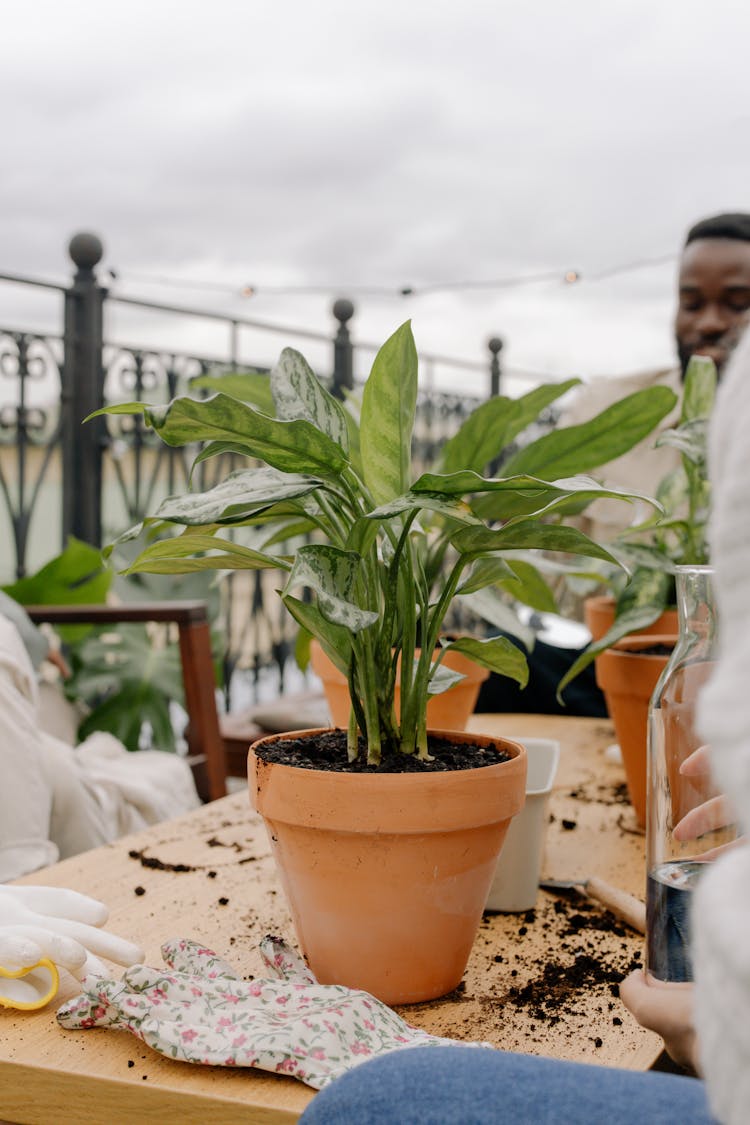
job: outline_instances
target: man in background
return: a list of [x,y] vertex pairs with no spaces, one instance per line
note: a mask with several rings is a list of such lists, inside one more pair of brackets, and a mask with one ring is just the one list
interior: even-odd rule
[[[748,320],[750,309],[750,213],[725,213],[698,221],[688,231],[679,264],[675,324],[675,338],[678,366],[626,376],[597,378],[582,387],[561,419],[561,424],[567,426],[583,422],[631,393],[649,386],[665,385],[679,394],[689,360],[694,355],[707,356],[715,362],[720,378],[728,358]],[[679,462],[679,454],[672,446],[654,447],[656,435],[652,434],[644,442],[602,468],[603,481],[651,494],[656,486]],[[580,524],[582,530],[600,543],[610,542],[633,519],[629,506],[613,500],[600,500],[589,506]],[[660,432],[677,424],[679,409],[661,422]]]
[[[714,360],[720,376],[750,317],[750,212],[722,213],[696,222],[687,233],[679,264],[675,337],[678,366],[626,376],[598,378],[580,388],[559,422],[565,427],[582,423],[631,393],[650,386],[666,385],[679,394],[690,357],[698,354]],[[529,657],[530,677],[526,689],[503,677],[491,675],[481,689],[476,711],[553,713],[607,717],[603,696],[597,686],[592,664],[565,690],[566,706],[561,706],[556,699],[556,685],[582,650],[538,642]],[[660,481],[679,464],[679,452],[672,446],[655,447],[656,434],[651,434],[644,442],[602,468],[598,475],[603,483],[652,494]],[[593,540],[606,545],[633,520],[633,510],[619,500],[596,500],[576,522]],[[678,423],[678,408],[660,424],[660,432]]]

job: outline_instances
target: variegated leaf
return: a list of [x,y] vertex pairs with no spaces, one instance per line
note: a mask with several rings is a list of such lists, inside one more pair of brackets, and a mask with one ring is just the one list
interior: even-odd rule
[[340,473],[348,462],[340,446],[306,420],[284,421],[270,418],[235,398],[220,393],[200,401],[185,397],[176,398],[165,406],[140,406],[147,422],[169,446],[180,446],[195,442],[223,442],[282,471],[319,475],[327,479]]
[[300,498],[312,493],[321,486],[320,480],[309,476],[281,472],[268,466],[255,469],[240,470],[231,474],[214,487],[204,492],[189,493],[165,499],[157,510],[155,518],[191,525],[236,521],[285,500]]
[[452,536],[452,543],[461,553],[470,555],[488,553],[498,550],[531,548],[550,551],[558,551],[603,559],[609,562],[617,561],[609,551],[575,528],[545,524],[532,520],[522,520],[498,529],[488,529],[483,526],[463,528]]
[[285,420],[304,419],[313,424],[341,447],[347,454],[349,450],[349,429],[343,406],[323,386],[302,355],[293,348],[285,348],[271,374],[271,386],[277,417]]
[[411,445],[417,399],[417,355],[410,323],[406,322],[380,348],[364,388],[360,421],[360,450],[365,482],[377,504],[382,504],[407,491],[410,483]]
[[378,621],[378,613],[363,608],[351,599],[359,573],[361,562],[358,554],[327,545],[310,545],[299,549],[284,592],[288,592],[300,585],[308,587],[315,592],[320,611],[326,620],[356,633]]
[[318,607],[313,604],[299,600],[290,594],[282,592],[281,597],[286,608],[297,623],[319,642],[325,653],[343,675],[347,675],[351,655],[352,645],[350,632],[344,628],[333,624],[323,617]]
[[445,496],[423,492],[416,492],[411,490],[372,510],[366,517],[372,520],[382,520],[416,510],[423,509],[430,510],[447,518],[461,522],[474,524],[480,522],[465,502],[454,496]]
[[443,693],[462,681],[465,677],[463,674],[442,664],[436,665],[432,663],[430,677],[428,681],[427,689],[428,695],[437,695]]
[[273,569],[291,570],[291,564],[285,557],[266,554],[214,536],[202,533],[186,532],[181,535],[158,541],[145,548],[124,573],[188,573],[206,570]]

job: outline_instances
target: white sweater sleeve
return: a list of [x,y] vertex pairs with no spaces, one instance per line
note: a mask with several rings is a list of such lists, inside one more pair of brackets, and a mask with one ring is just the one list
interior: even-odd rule
[[[715,672],[699,700],[699,723],[704,737],[712,746],[712,768],[722,789],[729,795],[746,833],[750,827],[750,567],[750,332],[746,333],[723,377],[711,425],[709,463],[712,483],[711,558],[716,571],[715,586],[720,628],[719,655]],[[745,1125],[750,1119],[750,846],[743,846],[718,860],[697,889],[693,915],[696,1025],[712,1111],[720,1121],[732,1125]]]

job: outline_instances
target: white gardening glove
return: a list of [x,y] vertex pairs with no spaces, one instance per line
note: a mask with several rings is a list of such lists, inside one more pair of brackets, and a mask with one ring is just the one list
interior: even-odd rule
[[98,958],[102,957],[121,965],[131,965],[144,960],[144,953],[139,947],[102,929],[109,912],[103,903],[72,890],[50,887],[1,885],[0,890],[0,1006],[28,1009],[41,1008],[56,994],[59,982],[58,969],[63,967],[80,979],[86,976],[107,976],[110,972]]
[[[268,936],[260,944],[262,958],[277,980],[242,980],[233,968],[211,951],[190,940],[180,939],[165,943],[161,952],[167,967],[161,970],[142,965],[126,970],[121,982],[87,979],[84,992],[58,1009],[58,1022],[67,1029],[105,1027],[128,1030],[145,1043],[168,1058],[209,1065],[252,1067],[293,1076],[318,1090],[367,1058],[401,1048],[456,1043],[409,1026],[391,1009],[367,993],[342,986],[317,984],[305,963],[280,939]],[[476,1043],[465,1046],[492,1046]]]

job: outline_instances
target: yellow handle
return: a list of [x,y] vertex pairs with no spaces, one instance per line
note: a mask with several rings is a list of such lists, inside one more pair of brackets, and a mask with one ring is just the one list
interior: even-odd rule
[[[35,1010],[43,1007],[56,995],[59,985],[59,974],[56,966],[50,959],[44,958],[34,964],[11,972],[0,964],[0,1006],[21,1010]],[[10,982],[20,982],[14,987]]]

